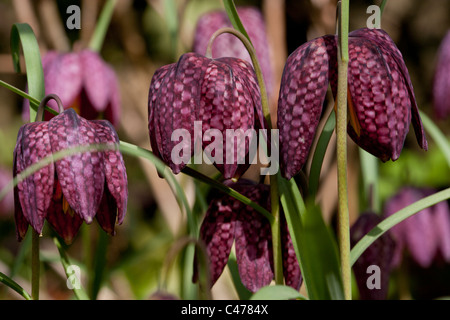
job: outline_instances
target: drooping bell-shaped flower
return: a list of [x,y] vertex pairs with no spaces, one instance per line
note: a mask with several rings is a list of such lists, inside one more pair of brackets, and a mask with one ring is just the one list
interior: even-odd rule
[[174,173],[179,173],[190,161],[191,157],[203,147],[214,164],[223,174],[226,179],[238,177],[250,166],[250,160],[246,159],[251,145],[249,141],[236,138],[259,128],[264,128],[264,119],[262,113],[260,93],[255,73],[249,63],[241,59],[231,58],[210,59],[195,53],[187,53],[182,55],[177,63],[163,66],[154,73],[149,90],[149,132],[152,151],[169,166]]
[[[273,92],[273,75],[271,57],[271,47],[267,38],[265,22],[262,14],[258,8],[249,6],[239,7],[237,9],[240,19],[250,38],[255,49],[258,60],[261,68],[267,91],[269,97]],[[205,54],[208,43],[213,33],[222,28],[233,26],[224,10],[216,10],[205,13],[201,16],[197,23],[194,35],[193,51],[199,54]],[[239,39],[230,34],[221,34],[214,42],[212,49],[212,56],[216,58],[225,57],[233,57],[242,59],[251,63],[251,59],[245,47]]]
[[[435,260],[439,257],[450,263],[450,211],[448,203],[445,201],[425,209],[401,222],[392,228],[392,234],[397,243],[396,251],[393,262],[394,267],[400,265],[404,251],[407,251],[414,261],[423,268],[429,268]],[[385,207],[385,215],[389,216],[409,205],[423,198],[432,194],[434,190],[409,187],[405,187],[387,201]]]
[[[206,251],[209,258],[210,265],[211,285],[214,285],[226,266],[233,243],[235,243],[236,259],[241,280],[245,287],[253,292],[269,284],[273,279],[273,259],[271,243],[271,232],[270,225],[266,218],[250,207],[227,195],[219,194],[211,200],[207,213],[200,228],[200,238],[206,246]],[[285,220],[282,220],[281,234],[283,261],[283,268],[286,284],[296,289],[300,287],[302,280],[300,270]],[[257,184],[241,178],[236,184],[226,180],[225,184],[267,209],[270,209],[270,186],[261,184]]]
[[[128,195],[126,171],[121,153],[117,150],[109,149],[105,151],[92,151],[71,155],[51,163],[30,175],[17,185],[14,191],[15,201],[15,215],[18,240],[24,239],[29,223],[37,233],[42,233],[45,218],[67,243],[71,243],[83,221],[91,223],[95,217],[102,228],[113,236],[115,223],[121,224],[125,215]],[[72,109],[67,109],[48,121],[36,122],[25,124],[20,128],[14,152],[14,175],[19,174],[30,166],[51,155],[60,151],[81,146],[96,144],[117,145],[119,141],[117,134],[111,124],[106,120],[87,120],[81,117]]]
[[[383,300],[387,298],[390,274],[392,270],[392,260],[394,256],[395,248],[396,244],[389,231],[388,231],[370,245],[353,265],[353,269],[358,287],[361,300]],[[381,217],[374,213],[370,212],[366,212],[361,214],[351,228],[350,233],[350,239],[352,248],[364,236],[382,221]],[[372,282],[367,278],[379,271],[379,278],[374,278]],[[375,267],[380,269],[369,269]]]
[[[349,117],[348,134],[359,146],[383,161],[399,159],[411,121],[413,125],[420,148],[427,149],[427,143],[409,75],[401,54],[393,41],[383,30],[363,28],[353,31],[349,35],[348,90]],[[291,54],[286,63],[282,79],[278,108],[278,127],[280,131],[280,166],[283,176],[290,178],[300,171],[306,160],[321,116],[323,104],[329,82],[335,97],[337,89],[337,59],[336,36],[327,35],[307,42]]]
[[433,101],[434,109],[435,113],[438,118],[446,118],[450,113],[450,101],[448,97],[448,93],[450,90],[450,31],[448,31],[441,44],[438,53],[433,86]]
[[[90,50],[86,49],[78,52],[59,53],[55,51],[49,51],[42,60],[44,75],[46,94],[55,94],[59,96],[65,108],[73,108],[85,119],[92,120],[100,118],[108,120],[115,126],[119,125],[120,113],[120,90],[118,80],[112,67],[103,61],[99,54]],[[25,99],[23,109],[23,117],[25,121],[29,121],[29,101]],[[50,101],[49,106],[56,110],[58,109],[54,101]],[[48,113],[45,120],[49,120],[52,116]]]

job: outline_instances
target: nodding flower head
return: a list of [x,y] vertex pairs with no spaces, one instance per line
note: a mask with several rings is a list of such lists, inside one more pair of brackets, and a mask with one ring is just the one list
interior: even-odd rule
[[[254,292],[267,285],[273,280],[273,259],[271,243],[271,232],[270,225],[267,219],[250,207],[227,195],[217,194],[211,201],[200,230],[200,238],[205,244],[210,263],[211,286],[215,283],[223,271],[229,257],[234,242],[239,273],[242,282],[247,289]],[[286,284],[298,290],[302,282],[302,278],[291,238],[283,214],[281,225],[281,234],[284,276]],[[225,184],[267,209],[270,209],[270,186],[262,184],[257,184],[241,178],[236,184],[226,180]],[[198,277],[195,273],[194,278]]]
[[[262,14],[258,8],[249,6],[236,8],[240,19],[247,32],[256,52],[257,57],[262,71],[268,95],[271,96],[274,90],[273,85],[274,80],[273,76],[271,54],[272,56],[271,47],[267,38],[266,25]],[[225,27],[233,27],[224,9],[204,13],[199,19],[196,26],[194,37],[193,51],[200,54],[205,54],[210,39],[214,32]],[[217,58],[222,57],[233,57],[242,59],[251,63],[251,59],[244,45],[235,36],[228,34],[223,34],[214,41],[212,48],[212,56]]]
[[[62,53],[54,51],[49,51],[43,58],[42,63],[44,74],[45,86],[46,94],[55,94],[59,96],[65,108],[73,108],[81,116],[87,119],[92,120],[99,118],[105,119],[109,121],[115,126],[119,125],[120,115],[120,90],[118,80],[113,69],[101,59],[98,53],[86,49],[78,52]],[[25,99],[23,109],[23,116],[24,120],[28,121],[29,115],[29,101]],[[58,109],[54,101],[49,101],[49,106],[56,110]],[[46,120],[50,119],[52,115],[48,114]]]
[[[349,33],[348,94],[349,119],[348,134],[359,146],[383,161],[399,159],[411,121],[413,125],[420,148],[427,149],[427,144],[409,74],[400,52],[390,37],[383,30],[363,28]],[[283,74],[278,105],[278,127],[280,131],[280,150],[281,154],[280,165],[283,176],[290,178],[301,170],[308,156],[322,112],[322,108],[329,82],[335,98],[337,90],[337,58],[336,37],[328,35],[307,42],[291,54],[287,61]]]
[[[67,149],[95,144],[111,145],[111,149],[104,151],[92,151],[71,155],[50,163],[26,178],[14,188],[15,206],[15,215],[18,240],[24,239],[29,223],[37,233],[42,233],[45,218],[60,236],[68,243],[72,242],[83,220],[90,224],[95,216],[101,227],[110,234],[114,234],[114,225],[123,221],[126,210],[128,193],[126,171],[121,153],[114,148],[119,142],[117,134],[112,125],[106,120],[87,120],[81,117],[72,109],[64,110],[59,103],[61,113],[50,120],[28,123],[20,128],[14,152],[14,175],[20,174],[30,166],[55,153]],[[51,95],[43,100],[41,107],[50,99]]]
[[[265,127],[262,110],[260,93],[255,73],[250,64],[244,60],[233,58],[210,59],[195,53],[187,53],[182,55],[177,63],[163,66],[154,73],[150,86],[148,107],[149,117],[148,125],[151,145],[153,152],[159,157],[171,168],[174,173],[179,173],[190,160],[198,147],[205,149],[211,145],[220,146],[212,149],[222,154],[210,154],[221,161],[215,161],[214,165],[220,170],[226,179],[239,177],[251,165],[249,160],[241,161],[248,156],[249,143],[234,143],[227,147],[227,132],[237,130],[246,131]],[[196,120],[201,122],[200,134],[210,139],[203,139],[200,146],[194,143],[195,135],[199,133],[194,130]],[[221,133],[220,141],[211,138],[211,133],[215,131]],[[178,130],[182,130],[185,135],[177,135]]]

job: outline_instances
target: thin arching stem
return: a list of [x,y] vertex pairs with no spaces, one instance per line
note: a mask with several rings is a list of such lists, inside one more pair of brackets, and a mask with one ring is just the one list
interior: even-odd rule
[[[255,49],[249,40],[245,35],[233,28],[221,28],[214,33],[211,37],[208,44],[205,56],[211,58],[212,58],[212,46],[215,39],[220,35],[224,33],[234,34],[243,43],[249,54],[256,74],[261,95],[261,101],[264,117],[269,130],[272,129],[272,124],[267,93],[261,68],[256,55]],[[283,264],[281,246],[280,223],[279,198],[278,193],[277,179],[276,175],[270,175],[271,204],[271,208],[273,219],[271,223],[273,256],[274,262],[274,266],[275,282],[278,284],[283,284]]]

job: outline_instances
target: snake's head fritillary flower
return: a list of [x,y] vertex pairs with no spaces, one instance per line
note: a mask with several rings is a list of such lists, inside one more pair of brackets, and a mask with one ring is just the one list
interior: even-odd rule
[[[83,220],[90,224],[95,216],[102,229],[113,236],[115,223],[121,224],[125,215],[128,195],[126,171],[121,153],[113,148],[105,151],[91,151],[68,156],[60,160],[54,161],[29,176],[17,185],[14,191],[15,201],[15,214],[18,240],[22,240],[30,224],[37,233],[41,234],[45,218],[60,236],[68,243],[72,242]],[[106,120],[96,120],[90,121],[81,117],[72,109],[67,109],[49,121],[35,122],[24,125],[20,128],[14,153],[14,175],[19,174],[30,166],[59,151],[77,147],[98,144],[117,145],[119,141],[117,134],[111,124]]]
[[[400,155],[411,121],[414,127],[419,146],[426,150],[427,144],[409,74],[400,52],[390,37],[383,30],[363,28],[349,33],[348,94],[350,121],[348,127],[348,134],[359,146],[383,161],[397,160]],[[286,63],[281,83],[278,107],[278,127],[280,131],[280,167],[284,177],[290,178],[299,172],[306,161],[320,118],[328,84],[329,82],[333,93],[336,97],[337,85],[337,52],[335,36],[327,35],[307,42],[291,54]]]
[[[382,300],[387,298],[390,274],[392,269],[392,260],[394,256],[395,248],[396,244],[389,231],[388,231],[369,246],[355,263],[353,269],[358,287],[361,300]],[[361,214],[351,228],[350,233],[350,239],[352,248],[364,236],[382,221],[381,217],[374,213],[370,212],[366,212]],[[372,274],[367,270],[371,266],[378,266],[380,272],[379,287],[371,288],[367,287],[368,278]]]
[[[194,138],[199,134],[203,137],[200,147],[206,148],[213,144],[222,144],[215,151],[220,151],[222,155],[210,154],[219,160],[212,163],[221,171],[226,179],[236,178],[243,174],[250,165],[250,161],[241,161],[248,156],[249,146],[248,140],[243,143],[233,143],[234,149],[227,148],[227,132],[239,130],[243,132],[265,127],[262,110],[260,93],[255,73],[250,64],[244,60],[233,58],[210,59],[195,53],[187,53],[182,55],[177,63],[163,66],[154,73],[149,90],[149,131],[151,146],[154,153],[160,158],[177,174],[186,166],[197,147],[194,142]],[[171,138],[176,130],[184,130],[189,139]],[[183,147],[183,153],[177,161],[173,158],[173,150],[178,150],[180,143]],[[217,142],[213,135],[213,139],[205,137],[214,130],[220,132],[221,136]],[[201,126],[198,130],[194,130],[196,121],[201,122]],[[184,151],[191,152],[185,156]]]
[[[236,259],[241,280],[245,287],[254,293],[264,286],[269,285],[273,278],[273,258],[271,244],[271,232],[270,225],[267,219],[250,207],[227,195],[217,194],[211,201],[200,230],[200,238],[206,246],[206,250],[210,264],[211,286],[215,283],[223,271],[229,257],[233,243],[235,243]],[[298,290],[302,282],[302,278],[286,222],[282,220],[281,234],[283,261],[283,268],[286,284]],[[270,209],[270,186],[261,184],[257,184],[241,178],[236,184],[226,180],[225,184],[267,209]]]
[[[448,203],[445,201],[425,209],[401,222],[392,228],[392,234],[398,244],[393,262],[394,266],[400,265],[405,249],[411,257],[420,267],[425,268],[430,267],[437,257],[441,256],[445,261],[450,262],[450,211]],[[385,214],[388,216],[421,199],[432,194],[434,190],[409,187],[405,187],[387,201],[385,207]]]
[[[267,38],[265,22],[262,14],[258,8],[249,6],[236,8],[241,21],[246,30],[255,49],[258,60],[260,64],[268,95],[270,96],[273,92],[273,76],[271,54],[271,47]],[[218,30],[225,27],[233,27],[224,9],[208,12],[201,16],[197,23],[194,36],[193,51],[199,54],[205,54],[208,43],[213,33]],[[230,34],[223,34],[214,41],[212,48],[212,56],[216,58],[223,57],[233,57],[242,59],[251,63],[251,59],[245,47],[239,39]]]
[[450,89],[450,31],[448,31],[441,44],[439,50],[434,78],[433,90],[432,95],[433,93],[434,110],[437,117],[442,118],[446,118],[450,113],[450,101],[448,98],[448,93]]
[[[76,110],[78,114],[84,118],[91,120],[100,118],[108,120],[115,126],[119,125],[120,113],[120,90],[118,80],[112,67],[107,64],[96,52],[87,49],[78,52],[60,53],[53,51],[49,51],[43,58],[42,63],[44,74],[45,86],[46,94],[55,94],[59,96],[65,108],[72,108]],[[23,117],[25,121],[29,121],[29,101],[25,99],[23,109]],[[50,101],[48,105],[56,110],[58,109],[54,101]],[[46,120],[50,119],[52,115],[46,114]]]

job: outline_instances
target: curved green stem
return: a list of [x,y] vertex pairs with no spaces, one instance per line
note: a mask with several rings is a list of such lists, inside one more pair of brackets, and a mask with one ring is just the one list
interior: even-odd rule
[[9,277],[4,274],[1,271],[0,273],[0,282],[4,283],[7,286],[15,291],[27,300],[32,300],[32,298],[29,293],[22,288],[22,287]]
[[347,168],[347,118],[348,54],[348,32],[349,4],[348,0],[342,0],[340,3],[338,33],[338,84],[336,122],[337,146],[338,185],[338,232],[340,255],[342,278],[344,289],[344,295],[346,300],[351,300],[351,280],[349,218],[348,197]]
[[205,56],[211,58],[212,58],[212,45],[215,39],[220,35],[224,33],[232,34],[238,38],[243,44],[249,53],[256,74],[261,95],[261,103],[264,116],[268,125],[268,129],[272,128],[268,98],[266,89],[260,65],[257,59],[256,53],[254,48],[249,39],[241,32],[232,28],[226,27],[220,29],[213,33],[209,41],[206,52]]
[[[257,58],[255,50],[248,36],[245,32],[245,28],[242,26],[233,1],[224,1],[228,13],[234,23],[239,29],[239,31],[232,28],[222,28],[216,31],[211,37],[208,44],[205,56],[212,58],[212,45],[215,39],[220,35],[224,33],[233,34],[243,43],[249,54],[256,74],[261,95],[261,101],[262,109],[268,129],[272,129],[272,124],[268,99],[267,92],[265,85],[261,68]],[[278,284],[283,284],[283,273],[281,247],[280,226],[279,198],[278,194],[277,179],[275,175],[271,175],[270,178],[271,202],[272,220],[271,224],[274,265],[275,282]]]

